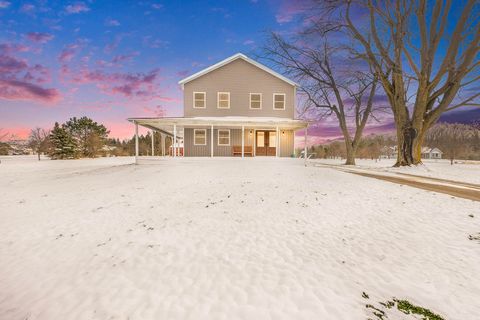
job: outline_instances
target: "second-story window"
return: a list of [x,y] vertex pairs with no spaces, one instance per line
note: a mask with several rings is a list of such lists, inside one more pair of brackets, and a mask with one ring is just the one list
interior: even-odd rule
[[273,94],[273,99],[274,103],[273,108],[276,110],[284,110],[285,108],[285,94],[281,93],[277,93]]
[[194,92],[193,95],[193,107],[196,108],[206,108],[206,93],[204,92]]
[[229,109],[230,107],[230,93],[228,92],[218,92],[217,95],[217,107],[220,109]]
[[261,109],[262,107],[262,94],[260,93],[250,93],[250,109]]

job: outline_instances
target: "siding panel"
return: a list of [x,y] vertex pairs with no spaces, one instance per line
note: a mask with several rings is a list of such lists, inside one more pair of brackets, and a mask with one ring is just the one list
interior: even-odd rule
[[[204,146],[194,146],[194,128],[184,128],[184,155],[187,157],[195,157],[210,156],[210,129],[207,129],[207,144]],[[236,128],[230,130],[231,139],[230,146],[217,146],[218,139],[217,136],[219,130],[214,128],[214,156],[232,156],[232,146],[241,146],[241,129]],[[294,151],[294,130],[280,130],[280,157],[289,157],[293,155]],[[245,128],[245,146],[253,146],[254,141],[254,130]]]
[[[230,116],[273,117],[294,118],[294,86],[291,85],[255,66],[241,59],[238,59],[230,63],[185,84],[184,87],[184,117],[212,116]],[[206,92],[206,109],[197,109],[193,108],[193,91]],[[217,109],[217,92],[230,92],[230,109]],[[273,93],[286,93],[286,105],[285,110],[273,110]],[[262,109],[258,110],[253,110],[249,108],[249,93],[262,93]]]

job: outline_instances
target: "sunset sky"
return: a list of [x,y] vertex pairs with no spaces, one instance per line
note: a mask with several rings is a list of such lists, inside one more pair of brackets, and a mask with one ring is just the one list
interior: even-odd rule
[[[293,32],[302,25],[298,18],[305,8],[301,2],[253,0],[211,1],[50,1],[43,0],[30,1],[0,0],[0,129],[25,139],[32,127],[52,128],[54,121],[65,122],[69,117],[86,115],[107,126],[113,137],[126,138],[132,135],[133,127],[125,118],[160,115],[182,116],[182,94],[177,82],[185,77],[238,52],[250,55],[257,53],[264,40],[266,31]],[[326,121],[311,132],[322,139],[339,137],[338,130],[333,122]],[[366,133],[385,132],[392,129],[391,122],[372,124]]]

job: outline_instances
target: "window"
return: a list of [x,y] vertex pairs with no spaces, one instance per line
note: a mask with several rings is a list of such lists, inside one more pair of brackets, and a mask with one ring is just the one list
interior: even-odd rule
[[230,130],[220,130],[219,128],[218,133],[218,139],[217,144],[220,146],[229,146],[230,144]]
[[206,108],[206,93],[204,92],[193,92],[193,107],[196,108]]
[[229,109],[230,107],[230,93],[228,92],[218,92],[217,95],[217,108],[224,109]]
[[274,93],[273,96],[274,103],[273,108],[276,110],[284,110],[285,108],[285,94],[279,93]]
[[206,145],[206,129],[194,129],[194,145]]
[[261,131],[258,131],[257,134],[257,144],[256,142],[257,147],[265,147],[265,132]]
[[250,109],[261,109],[262,107],[262,94],[260,93],[250,93]]
[[276,133],[275,131],[271,131],[270,133],[269,131],[269,147],[276,147]]

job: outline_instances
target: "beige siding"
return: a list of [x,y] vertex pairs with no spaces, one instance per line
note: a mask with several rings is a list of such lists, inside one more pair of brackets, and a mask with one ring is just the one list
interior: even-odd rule
[[[294,118],[294,86],[291,85],[267,72],[241,59],[238,59],[185,84],[184,87],[184,117],[212,116],[230,116],[273,117]],[[193,92],[206,92],[206,109],[197,109],[193,108]],[[230,109],[221,109],[217,108],[217,92],[230,92]],[[286,102],[285,110],[273,110],[273,93],[282,93],[286,94]],[[249,93],[262,93],[262,108],[259,110],[250,109],[249,100],[250,98]]]
[[280,156],[283,157],[289,157],[293,155],[294,151],[294,132],[291,130],[280,130]]
[[[184,155],[187,157],[195,157],[210,156],[211,149],[210,144],[211,140],[210,135],[210,129],[207,129],[207,145],[198,146],[194,145],[194,128],[184,128]],[[234,129],[230,129],[230,140],[231,138],[230,146],[218,146],[217,128],[214,128],[214,156],[232,156],[232,146],[241,146],[241,129],[236,128]],[[281,157],[290,157],[294,151],[294,132],[291,130],[280,130],[280,149]],[[254,140],[254,130],[245,128],[245,146],[253,146]]]

